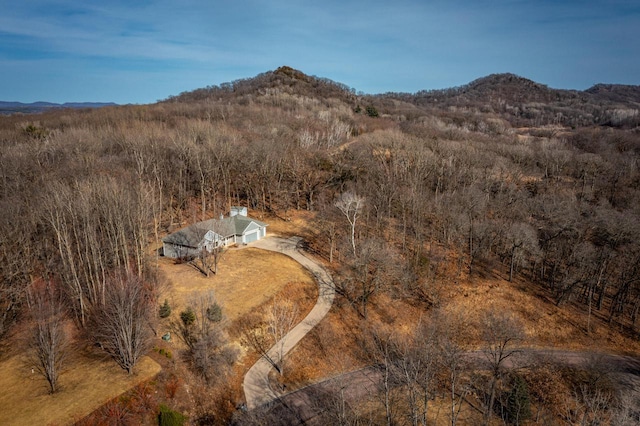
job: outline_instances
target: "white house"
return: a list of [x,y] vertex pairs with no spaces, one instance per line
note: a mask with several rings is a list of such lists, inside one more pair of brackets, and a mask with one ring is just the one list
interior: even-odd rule
[[235,243],[244,244],[256,241],[266,236],[266,230],[267,224],[247,216],[247,207],[232,207],[229,216],[218,219],[212,219],[196,223],[169,235],[163,239],[163,250],[164,256],[175,258],[198,256],[203,247],[210,251],[214,248],[220,246],[227,246]]

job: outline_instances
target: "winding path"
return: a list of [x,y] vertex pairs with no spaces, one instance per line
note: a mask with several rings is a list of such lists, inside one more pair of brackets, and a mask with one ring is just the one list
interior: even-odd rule
[[[331,308],[335,295],[335,290],[332,278],[324,268],[317,262],[303,255],[297,248],[302,238],[296,237],[286,239],[275,237],[269,237],[251,244],[251,247],[282,253],[292,258],[312,273],[318,285],[319,294],[316,304],[306,317],[269,350],[267,355],[276,363],[280,362],[278,347],[284,342],[283,357],[316,325],[324,318]],[[274,401],[280,396],[269,385],[268,375],[273,366],[262,356],[249,370],[245,375],[243,385],[247,408],[250,410]]]

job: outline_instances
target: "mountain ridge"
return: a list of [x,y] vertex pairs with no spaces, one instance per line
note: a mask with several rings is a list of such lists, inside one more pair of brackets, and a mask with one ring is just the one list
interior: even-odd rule
[[[464,85],[440,89],[426,89],[415,92],[387,92],[376,94],[357,93],[360,97],[415,96],[423,96],[431,94],[467,94],[476,91],[487,91],[501,86],[525,88],[541,94],[555,93],[559,92],[568,97],[587,93],[591,94],[631,92],[633,101],[640,103],[640,85],[629,85],[610,83],[598,83],[585,90],[554,88],[527,78],[509,72],[490,74],[476,79]],[[247,86],[255,88],[265,84],[272,85],[280,78],[286,80],[281,82],[288,86],[301,85],[310,85],[314,87],[321,85],[332,86],[350,94],[356,94],[354,89],[345,84],[328,79],[311,75],[285,65],[273,70],[262,73],[252,77],[239,79],[232,81],[183,92],[178,95],[171,96],[164,100],[180,100],[184,98],[201,97],[207,93],[230,92],[236,92],[246,90]]]
[[9,115],[18,113],[29,114],[42,112],[53,109],[60,109],[69,108],[73,109],[92,108],[100,108],[108,106],[117,106],[117,104],[112,102],[71,102],[59,103],[40,101],[30,103],[26,103],[14,101],[0,101],[0,115]]

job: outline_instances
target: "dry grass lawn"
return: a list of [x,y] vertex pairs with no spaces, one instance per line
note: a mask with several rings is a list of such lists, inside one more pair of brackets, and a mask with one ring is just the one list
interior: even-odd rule
[[[273,298],[289,298],[299,307],[299,321],[311,310],[317,299],[317,285],[309,272],[289,257],[279,253],[249,247],[231,248],[224,255],[218,266],[218,274],[207,277],[192,266],[185,264],[176,264],[172,259],[160,258],[159,269],[168,282],[165,296],[172,306],[172,317],[176,319],[180,312],[188,306],[190,300],[195,294],[212,290],[218,303],[222,306],[232,345],[241,349],[241,355],[234,365],[228,384],[238,403],[243,401],[242,390],[242,381],[245,373],[258,358],[256,354],[241,347],[239,342],[243,319],[248,314],[260,315],[266,311],[266,307]],[[170,344],[175,348],[181,348],[181,343],[174,339]]]
[[[129,376],[110,359],[103,355],[81,350],[73,352],[68,361],[68,369],[60,376],[61,391],[54,395],[48,395],[46,381],[37,374],[33,374],[21,350],[23,343],[17,339],[13,347],[0,358],[0,406],[3,410],[3,425],[67,425],[79,420],[138,384],[155,376],[162,367],[148,357],[142,358],[135,375]],[[296,289],[315,288],[315,283],[310,274],[296,262],[284,255],[248,247],[240,249],[230,249],[220,262],[218,274],[208,278],[188,264],[175,265],[171,259],[160,259],[160,268],[170,283],[166,292],[175,314],[186,306],[191,296],[200,291],[213,290],[218,301],[222,305],[225,317],[230,320],[236,319],[255,309],[290,286],[295,285]]]
[[72,351],[66,370],[60,377],[61,390],[53,395],[48,394],[47,382],[38,373],[32,374],[30,366],[17,346],[9,353],[5,354],[0,362],[0,407],[2,407],[2,425],[69,425],[83,418],[107,402],[140,383],[153,377],[160,371],[160,366],[148,357],[143,358],[138,365],[135,374],[130,376],[110,359],[81,351]]
[[159,266],[170,284],[166,297],[169,301],[175,314],[186,308],[192,295],[212,289],[218,302],[223,308],[223,316],[232,321],[249,312],[275,295],[290,282],[298,283],[302,286],[315,286],[315,282],[306,269],[287,256],[281,254],[248,247],[239,249],[231,248],[224,255],[218,266],[218,274],[206,277],[191,265],[185,264],[175,264],[172,259],[164,258],[160,260]]

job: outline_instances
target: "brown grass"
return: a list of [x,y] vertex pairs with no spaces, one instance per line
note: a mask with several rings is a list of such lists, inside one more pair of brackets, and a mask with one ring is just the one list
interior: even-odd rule
[[43,377],[31,371],[31,366],[17,345],[0,364],[0,407],[2,407],[2,423],[9,425],[63,425],[72,424],[97,409],[108,401],[140,383],[156,375],[160,370],[160,366],[150,358],[144,357],[139,363],[134,374],[129,376],[110,359],[76,348],[72,351],[65,371],[60,377],[61,390],[53,395],[48,394],[47,384]]
[[511,283],[493,270],[492,276],[485,278],[473,278],[445,288],[442,299],[447,301],[445,309],[457,312],[460,316],[464,316],[472,327],[477,329],[480,314],[486,310],[510,312],[523,322],[527,338],[524,345],[536,347],[552,347],[579,350],[591,350],[595,348],[602,351],[636,354],[640,353],[640,342],[628,337],[611,327],[594,313],[591,320],[591,333],[586,332],[587,314],[581,306],[569,305],[557,307],[544,289],[519,277]]
[[317,212],[303,210],[291,210],[285,213],[283,212],[279,215],[265,215],[262,220],[269,224],[267,231],[269,235],[292,236],[302,236],[304,239],[310,237],[314,231],[313,223],[317,215]]
[[[463,338],[467,348],[471,350],[480,347],[481,314],[488,310],[509,312],[522,321],[525,329],[526,339],[521,346],[545,348],[561,348],[577,350],[594,350],[627,354],[640,354],[640,343],[608,325],[605,320],[594,314],[591,319],[592,333],[586,333],[586,312],[578,306],[570,305],[557,307],[544,289],[519,277],[513,282],[509,282],[505,273],[499,270],[482,271],[483,277],[474,276],[470,278],[465,273],[459,274],[453,257],[442,269],[446,271],[445,277],[436,281],[439,306],[448,316],[462,322]],[[289,388],[295,388],[364,366],[356,355],[358,324],[365,322],[390,329],[396,334],[410,333],[421,319],[430,315],[430,309],[409,299],[396,299],[387,294],[379,294],[373,297],[368,320],[364,321],[358,317],[344,299],[338,297],[330,314],[292,351],[289,372],[290,377]]]
[[172,259],[164,258],[160,260],[159,267],[170,283],[170,288],[166,296],[172,307],[175,316],[189,304],[189,299],[198,292],[213,290],[218,303],[222,304],[224,317],[232,321],[246,314],[272,297],[286,285],[293,282],[303,285],[316,286],[311,275],[299,264],[287,256],[250,247],[241,249],[233,248],[229,249],[220,262],[218,268],[218,274],[207,277],[188,264],[175,264]]
[[[160,259],[160,270],[167,279],[169,284],[166,296],[172,307],[172,317],[176,317],[187,306],[192,295],[202,291],[213,290],[217,301],[222,305],[231,344],[241,349],[241,355],[233,367],[231,375],[228,379],[228,389],[235,405],[243,399],[242,386],[244,375],[257,359],[257,355],[241,347],[239,342],[243,320],[247,314],[262,315],[266,310],[266,306],[275,299],[284,298],[292,300],[298,307],[299,321],[311,310],[317,299],[317,286],[310,273],[299,264],[287,256],[277,253],[249,247],[229,249],[220,262],[218,268],[218,274],[207,277],[188,264],[175,264],[172,259]],[[170,344],[175,349],[180,347],[179,341]],[[291,222],[283,222],[285,226]]]

